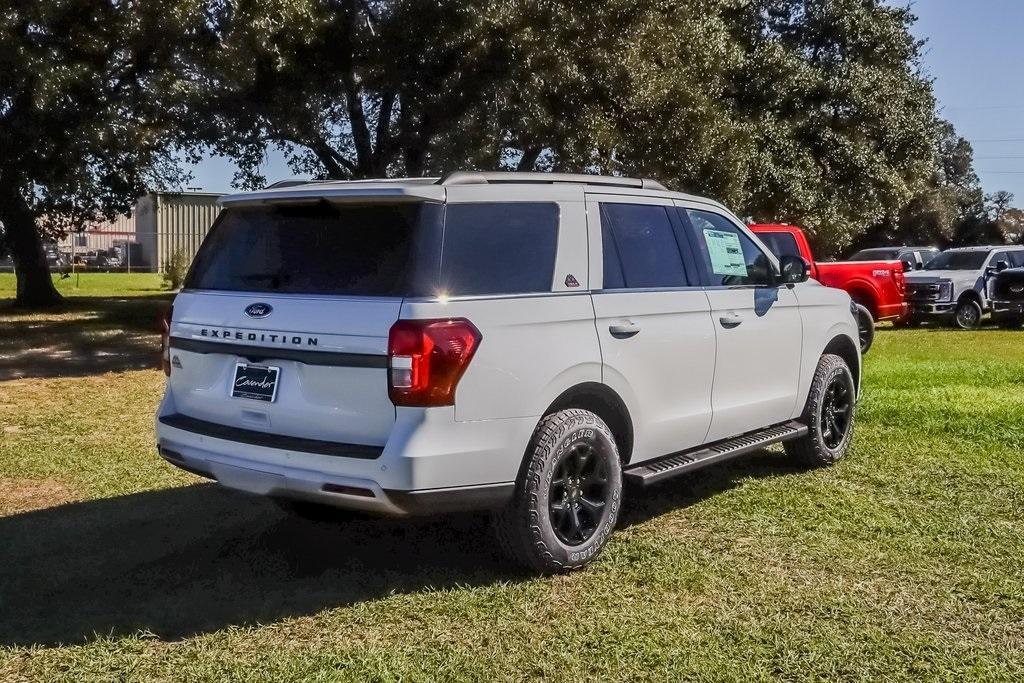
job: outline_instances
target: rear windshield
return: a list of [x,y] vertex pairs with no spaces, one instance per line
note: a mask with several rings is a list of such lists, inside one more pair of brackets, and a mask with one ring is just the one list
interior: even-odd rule
[[786,232],[765,232],[763,233],[755,233],[758,238],[776,257],[789,256],[801,256],[795,237],[791,234]]
[[512,294],[551,291],[557,242],[558,206],[551,203],[483,203],[443,205],[428,203],[345,205],[322,202],[309,205],[269,205],[225,209],[198,253],[185,284],[187,288],[228,291],[373,296],[407,296]]
[[889,249],[877,248],[875,249],[867,249],[859,251],[855,253],[846,260],[850,261],[895,260],[899,253],[899,249]]
[[355,295],[400,296],[409,292],[414,233],[424,211],[424,204],[382,204],[362,206],[334,205],[321,202],[314,205],[284,205],[230,208],[224,211],[197,255],[186,283],[189,288],[214,290]]

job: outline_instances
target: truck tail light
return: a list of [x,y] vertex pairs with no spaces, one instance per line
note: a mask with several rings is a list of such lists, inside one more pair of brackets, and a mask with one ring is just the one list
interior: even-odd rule
[[476,327],[467,320],[461,319],[401,320],[393,325],[389,333],[388,352],[389,397],[396,406],[424,407],[453,405],[456,387],[474,354],[482,338]]
[[906,289],[906,281],[904,273],[902,269],[894,270],[893,273],[897,288],[897,290],[901,296],[905,295]]
[[171,306],[167,313],[163,317],[161,321],[161,364],[164,374],[169,377],[171,373],[171,363],[169,345],[169,338],[170,326],[173,315],[173,306]]

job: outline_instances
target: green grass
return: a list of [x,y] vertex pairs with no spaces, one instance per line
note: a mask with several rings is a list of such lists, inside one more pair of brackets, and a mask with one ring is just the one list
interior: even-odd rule
[[308,679],[797,680],[1020,680],[1024,675],[1024,478],[1024,334],[987,329],[976,332],[880,330],[867,362],[855,444],[849,458],[831,469],[807,471],[792,467],[775,450],[693,475],[627,500],[619,530],[599,561],[585,572],[539,579],[511,568],[495,551],[484,519],[474,516],[415,521],[357,520],[342,524],[313,524],[285,517],[267,502],[208,485],[161,462],[153,452],[152,416],[162,390],[162,374],[148,369],[64,377],[32,376],[0,383],[0,680]]
[[[89,296],[142,296],[167,292],[163,284],[161,275],[156,273],[100,273],[88,272],[72,274],[66,279],[61,279],[58,274],[53,277],[55,286],[61,294],[68,297]],[[0,302],[4,299],[13,299],[16,293],[16,279],[14,273],[0,273]]]

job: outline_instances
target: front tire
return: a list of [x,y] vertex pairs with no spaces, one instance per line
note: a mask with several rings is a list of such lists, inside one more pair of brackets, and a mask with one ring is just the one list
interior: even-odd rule
[[622,486],[621,462],[613,435],[601,418],[585,409],[566,409],[544,417],[534,432],[512,502],[494,517],[494,528],[500,547],[511,559],[532,570],[547,574],[572,571],[590,563],[605,545],[616,524],[621,504]]
[[825,353],[821,358],[815,372],[807,402],[801,420],[808,428],[808,434],[798,439],[786,442],[784,446],[787,454],[802,464],[812,466],[824,466],[836,463],[845,456],[851,442],[854,425],[856,388],[850,368],[840,356]]
[[954,323],[957,328],[965,330],[970,330],[977,329],[981,324],[983,312],[980,305],[972,299],[964,299],[958,303],[954,313]]

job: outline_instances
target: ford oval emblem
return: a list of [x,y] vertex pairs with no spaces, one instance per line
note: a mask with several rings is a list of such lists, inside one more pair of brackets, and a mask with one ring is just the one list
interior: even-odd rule
[[252,318],[264,318],[270,315],[274,307],[266,303],[259,302],[251,304],[244,309],[245,315]]

